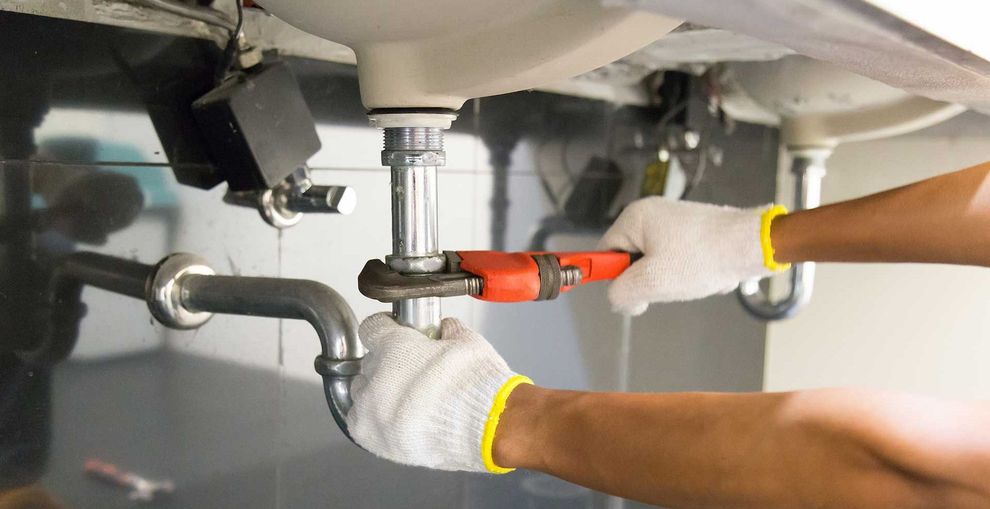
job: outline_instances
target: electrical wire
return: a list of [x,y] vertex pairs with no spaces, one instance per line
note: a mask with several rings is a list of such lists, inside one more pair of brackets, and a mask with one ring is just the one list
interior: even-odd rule
[[215,82],[218,86],[222,82],[232,67],[237,56],[238,50],[238,38],[243,27],[244,16],[243,9],[242,0],[235,0],[237,16],[236,23],[225,46],[221,60],[215,75]]
[[699,136],[700,140],[697,149],[699,159],[696,165],[694,173],[691,179],[685,186],[679,198],[681,200],[687,199],[690,194],[700,183],[705,174],[707,167],[712,134],[712,126],[716,120],[710,118],[702,130]]
[[699,160],[697,164],[692,178],[685,186],[679,198],[681,200],[686,200],[692,191],[696,188],[703,178],[707,165],[708,156],[707,151],[707,146],[703,147],[699,146]]
[[244,16],[242,0],[235,0],[236,12],[236,19],[232,20],[224,13],[216,9],[189,5],[173,0],[128,0],[129,2],[205,23],[214,26],[222,28],[230,34],[224,47],[222,56],[214,77],[215,84],[221,83],[235,62],[238,50],[238,38],[243,27]]
[[670,109],[657,121],[655,129],[657,139],[662,139],[661,137],[662,131],[671,120],[688,106],[690,99],[686,99],[675,105]]

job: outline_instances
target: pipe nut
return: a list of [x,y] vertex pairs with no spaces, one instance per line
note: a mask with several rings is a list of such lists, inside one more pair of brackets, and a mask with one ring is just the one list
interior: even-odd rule
[[457,117],[457,112],[452,110],[438,111],[394,111],[374,110],[368,114],[369,126],[381,129],[414,127],[427,128],[449,129],[452,123]]
[[212,313],[193,311],[183,305],[182,298],[181,280],[184,276],[192,274],[199,275],[216,275],[214,271],[203,258],[192,254],[184,253],[176,253],[165,258],[156,266],[153,273],[146,286],[146,299],[150,311],[154,318],[167,327],[178,329],[193,329],[199,327],[208,321],[213,315]]
[[390,255],[386,256],[387,265],[393,270],[402,274],[417,274],[443,272],[447,264],[447,257],[443,254],[426,256],[402,256]]
[[397,150],[382,150],[382,162],[383,166],[395,167],[410,166],[441,166],[445,165],[445,151]]

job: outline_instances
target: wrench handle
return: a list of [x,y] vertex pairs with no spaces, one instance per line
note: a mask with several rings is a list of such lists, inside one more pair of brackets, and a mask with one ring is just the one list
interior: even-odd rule
[[[493,302],[521,302],[539,300],[545,292],[545,281],[541,278],[540,269],[535,258],[551,255],[560,263],[558,269],[566,267],[578,267],[582,273],[581,284],[597,281],[615,279],[641,256],[632,253],[616,251],[562,252],[516,252],[480,251],[459,251],[460,269],[483,279],[483,289],[481,295],[474,295],[478,299]],[[569,291],[578,285],[560,286],[552,292],[551,299],[561,292]]]

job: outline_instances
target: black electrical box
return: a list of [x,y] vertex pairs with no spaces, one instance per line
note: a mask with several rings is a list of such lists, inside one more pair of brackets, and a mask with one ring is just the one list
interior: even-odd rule
[[251,70],[231,77],[193,103],[193,114],[208,144],[211,159],[233,191],[266,189],[275,186],[318,151],[321,147],[312,116],[304,100],[297,82],[288,67],[282,62],[260,64]]

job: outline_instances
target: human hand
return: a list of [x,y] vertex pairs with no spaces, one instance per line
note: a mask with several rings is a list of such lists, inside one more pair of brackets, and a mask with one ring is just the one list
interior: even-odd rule
[[[625,209],[600,241],[600,249],[639,252],[644,255],[611,284],[608,294],[614,310],[627,315],[641,315],[652,302],[685,301],[733,291],[742,280],[772,274],[766,263],[761,238],[762,222],[772,220],[772,213],[782,213],[782,208],[745,209],[652,197],[635,201]],[[769,239],[769,224],[766,235]]]
[[443,319],[441,326],[441,339],[435,341],[414,329],[397,324],[388,312],[369,316],[360,326],[360,337],[369,350],[363,361],[363,372],[352,383],[353,405],[346,418],[350,434],[358,444],[376,455],[395,462],[438,469],[503,473],[511,470],[498,467],[491,458],[492,445],[500,414],[511,391],[520,383],[531,383],[530,379],[512,372],[503,359],[483,337],[453,318]]

